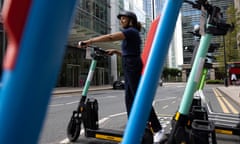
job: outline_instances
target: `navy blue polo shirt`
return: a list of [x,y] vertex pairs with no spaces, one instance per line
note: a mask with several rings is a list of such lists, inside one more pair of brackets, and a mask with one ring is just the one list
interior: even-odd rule
[[140,56],[141,50],[140,51],[141,43],[141,38],[139,32],[136,28],[130,27],[128,28],[122,30],[122,31],[125,36],[125,38],[122,42],[122,56]]

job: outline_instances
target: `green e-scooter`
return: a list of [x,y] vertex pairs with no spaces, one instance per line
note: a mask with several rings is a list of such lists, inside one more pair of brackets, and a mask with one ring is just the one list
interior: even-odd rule
[[[206,60],[203,68],[200,80],[197,86],[197,91],[195,92],[193,101],[191,107],[190,114],[197,116],[199,113],[200,112],[205,115],[201,115],[207,117],[209,121],[210,120],[213,121],[213,122],[215,126],[215,132],[217,133],[229,135],[240,135],[240,128],[239,126],[240,122],[240,118],[238,114],[222,113],[217,112],[213,112],[212,109],[203,93],[203,89],[205,85],[206,79],[209,69],[213,68],[212,64],[207,60]],[[201,37],[201,35],[195,32],[198,32],[198,30],[194,30],[194,32],[191,32],[193,35],[197,37]],[[216,48],[215,46],[211,44],[209,48],[208,52],[212,51]],[[194,55],[197,50],[197,46],[194,50],[193,55],[193,60],[195,56],[196,55]],[[218,89],[214,89],[214,93],[218,93]]]
[[[238,114],[233,114],[223,113],[213,112],[212,109],[203,93],[203,88],[204,88],[209,69],[213,68],[211,61],[210,63],[206,58],[202,71],[200,80],[197,86],[197,90],[194,95],[193,101],[190,110],[190,114],[193,118],[202,113],[201,117],[203,117],[200,119],[207,119],[213,121],[213,122],[215,126],[215,132],[217,133],[229,135],[240,135],[240,128],[239,126],[240,122],[240,118]],[[191,33],[195,36],[196,44],[195,48],[193,52],[193,56],[191,61],[191,65],[193,63],[198,47],[197,43],[198,43],[201,36],[199,32],[199,28],[201,27],[195,26],[193,32],[189,32]],[[208,49],[208,52],[213,52],[216,48],[217,47],[212,44],[211,43]],[[214,90],[215,94],[219,90]]]
[[193,107],[193,99],[194,94],[198,89],[202,89],[204,85],[203,81],[201,81],[201,75],[203,80],[206,75],[206,69],[204,69],[205,60],[208,50],[212,36],[225,35],[231,26],[231,25],[222,22],[221,17],[220,8],[215,6],[210,5],[206,0],[199,0],[195,3],[190,1],[183,1],[193,5],[193,8],[196,8],[202,11],[201,18],[200,30],[201,36],[200,42],[193,64],[187,83],[179,109],[176,113],[173,119],[174,123],[173,124],[173,129],[172,129],[168,139],[168,144],[178,144],[183,143],[190,144],[194,143],[195,144],[201,144],[216,143],[215,130],[215,126],[213,122],[208,120],[206,113],[203,112],[201,118],[199,119],[199,115],[194,115],[190,115]]
[[[116,142],[118,142],[118,143],[122,141],[123,132],[122,130],[118,130],[99,128],[98,113],[98,103],[97,99],[91,98],[87,98],[88,91],[93,77],[96,66],[98,61],[105,58],[109,56],[105,50],[95,46],[89,46],[86,51],[86,57],[88,57],[91,59],[91,63],[86,82],[85,83],[82,93],[80,101],[76,110],[73,111],[72,115],[68,124],[67,131],[67,135],[68,139],[72,142],[75,142],[78,138],[80,135],[81,127],[82,123],[84,127],[84,133],[86,137],[94,138],[104,140]],[[152,144],[153,142],[153,134],[150,129],[151,128],[146,128],[144,135],[143,135],[141,143],[144,144]],[[84,46],[85,44],[80,42],[80,46]]]

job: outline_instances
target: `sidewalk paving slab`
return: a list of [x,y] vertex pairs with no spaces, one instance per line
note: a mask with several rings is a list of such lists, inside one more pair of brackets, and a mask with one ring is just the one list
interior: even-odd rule
[[[83,87],[56,87],[58,88],[54,88],[52,92],[52,95],[57,95],[71,93],[78,93],[83,91]],[[112,86],[110,85],[103,85],[101,86],[91,86],[89,87],[89,91],[102,90],[108,89],[112,89]]]

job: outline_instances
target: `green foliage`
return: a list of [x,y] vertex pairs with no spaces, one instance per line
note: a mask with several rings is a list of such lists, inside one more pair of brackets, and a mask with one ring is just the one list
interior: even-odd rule
[[162,72],[162,77],[175,76],[173,77],[177,76],[181,76],[182,72],[181,74],[181,70],[174,68],[170,68],[164,67],[163,74]]
[[240,54],[239,47],[237,44],[237,39],[239,39],[240,41],[240,37],[238,34],[240,31],[240,27],[238,23],[239,23],[240,17],[240,12],[237,12],[233,5],[230,5],[227,10],[227,23],[232,24],[234,24],[234,28],[233,31],[229,32],[225,35],[223,39],[220,47],[218,50],[216,57],[218,64],[219,62],[220,67],[219,71],[224,71],[224,48],[225,46],[225,50],[226,62],[231,62],[240,61]]
[[206,83],[209,84],[224,84],[224,81],[222,80],[207,80]]

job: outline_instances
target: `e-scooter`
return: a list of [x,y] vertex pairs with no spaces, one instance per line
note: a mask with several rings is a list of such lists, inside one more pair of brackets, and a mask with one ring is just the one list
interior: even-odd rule
[[[68,124],[67,131],[67,135],[68,139],[72,142],[76,141],[80,134],[81,126],[82,122],[84,127],[85,132],[85,136],[88,137],[105,140],[117,142],[121,142],[122,141],[123,131],[119,130],[107,129],[99,128],[98,121],[98,103],[97,99],[91,98],[87,98],[88,89],[89,89],[92,78],[93,77],[97,62],[98,61],[107,57],[108,57],[107,52],[99,47],[93,46],[88,47],[91,49],[90,55],[92,59],[91,64],[85,84],[83,89],[81,98],[79,103],[77,109],[73,111],[71,118]],[[142,144],[152,144],[153,142],[153,134],[150,128],[147,127],[143,136],[142,140]]]
[[[205,113],[205,118],[207,115],[207,118],[213,122],[215,126],[215,132],[217,133],[229,135],[240,135],[240,129],[239,125],[240,121],[240,118],[238,114],[233,114],[219,113],[213,112],[210,105],[208,104],[206,99],[202,92],[205,84],[206,76],[207,78],[208,69],[212,68],[212,64],[210,63],[206,60],[203,68],[200,80],[197,86],[197,91],[195,92],[191,108],[190,109],[190,114],[197,115],[199,114],[199,112]],[[191,33],[198,39],[196,40],[197,42],[199,38],[200,39],[201,36],[199,32],[199,27],[192,32]],[[198,49],[198,46],[196,46],[193,53],[192,62],[194,61],[195,55]],[[214,51],[215,47],[212,45],[211,44],[208,51]],[[217,89],[216,91],[213,91],[216,93]]]
[[195,3],[190,1],[184,1],[192,4],[193,8],[201,9],[202,13],[201,18],[201,24],[200,28],[202,37],[200,43],[193,65],[184,93],[178,112],[175,115],[173,121],[173,128],[171,132],[168,140],[168,144],[188,143],[193,144],[191,143],[198,144],[202,143],[206,144],[211,143],[216,144],[215,126],[213,122],[208,120],[208,116],[204,108],[200,106],[198,107],[192,106],[195,104],[193,100],[194,93],[199,89],[203,88],[203,81],[200,82],[201,74],[204,80],[206,73],[206,69],[203,68],[205,63],[206,54],[208,50],[212,36],[225,35],[231,27],[231,25],[221,22],[220,12],[220,8],[211,5],[205,0],[199,0]]

